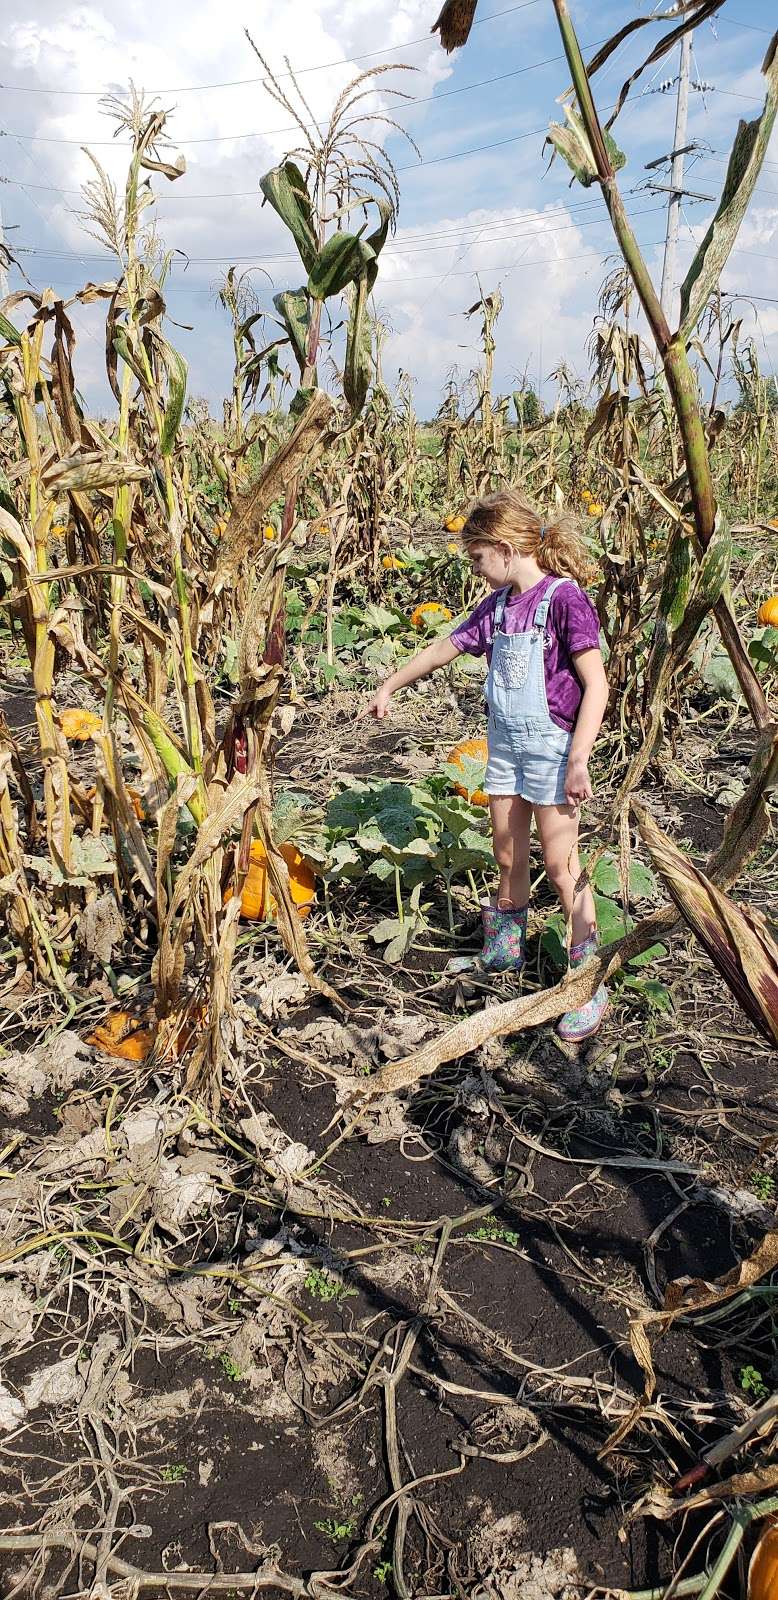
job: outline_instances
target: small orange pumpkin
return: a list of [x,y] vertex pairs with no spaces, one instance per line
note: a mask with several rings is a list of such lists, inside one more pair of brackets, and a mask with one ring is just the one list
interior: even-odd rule
[[84,742],[100,733],[102,726],[102,721],[99,715],[81,707],[63,709],[59,714],[59,723],[66,740],[73,742]]
[[778,1595],[778,1523],[773,1522],[762,1535],[755,1549],[749,1566],[747,1600],[775,1600]]
[[[127,793],[131,802],[136,817],[139,822],[148,821],[148,814],[145,807],[143,799],[139,791],[131,787],[127,787]],[[85,791],[86,798],[90,800],[94,799],[96,792],[96,786],[90,786]]]
[[757,618],[759,624],[767,626],[778,627],[778,595],[773,595],[764,600],[759,608]]
[[416,628],[422,628],[428,618],[434,621],[438,616],[447,621],[451,620],[453,613],[445,606],[435,602],[426,602],[416,607],[412,613],[410,619],[411,625]]
[[[261,841],[255,839],[251,843],[249,868],[241,892],[241,917],[246,920],[264,920],[267,916],[274,917],[277,910],[277,903],[268,888],[267,864],[265,847]],[[288,869],[291,895],[296,907],[298,916],[302,919],[308,916],[315,899],[315,877],[310,864],[291,842],[283,842],[278,847]],[[234,890],[229,885],[224,895],[224,904],[233,897]]]
[[[460,770],[464,771],[466,762],[481,763],[485,767],[487,759],[487,742],[484,737],[465,740],[455,746],[448,756],[448,762]],[[471,790],[463,783],[454,783],[455,792],[478,806],[488,806],[488,795],[482,788]]]
[[144,1060],[154,1045],[154,1034],[149,1028],[138,1025],[138,1019],[126,1010],[108,1013],[102,1024],[97,1025],[86,1041],[108,1055],[126,1060],[139,1062]]

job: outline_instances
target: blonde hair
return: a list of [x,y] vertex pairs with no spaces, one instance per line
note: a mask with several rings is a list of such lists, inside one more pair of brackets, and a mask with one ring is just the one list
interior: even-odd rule
[[544,571],[573,579],[583,586],[595,579],[596,571],[575,517],[567,511],[558,512],[546,524],[532,505],[515,490],[509,487],[480,499],[471,509],[461,533],[462,543],[466,546],[477,541],[506,544],[523,556],[532,556]]

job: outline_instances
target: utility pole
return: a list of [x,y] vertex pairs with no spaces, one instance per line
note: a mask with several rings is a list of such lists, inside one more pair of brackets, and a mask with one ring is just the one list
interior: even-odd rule
[[690,62],[691,58],[691,31],[687,31],[682,37],[680,49],[680,59],[674,140],[673,145],[665,246],[660,296],[662,308],[667,318],[671,321],[677,247],[683,189],[685,143],[688,111]]

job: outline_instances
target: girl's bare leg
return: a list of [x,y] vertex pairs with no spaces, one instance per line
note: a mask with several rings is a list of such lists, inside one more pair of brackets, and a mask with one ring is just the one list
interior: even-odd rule
[[530,850],[530,829],[533,806],[519,796],[491,796],[490,803],[494,853],[500,872],[497,900],[498,906],[512,906],[518,909],[528,904],[530,892],[529,856]]
[[589,885],[575,895],[575,886],[581,870],[578,848],[579,813],[577,808],[565,804],[556,806],[535,806],[534,811],[547,874],[557,893],[567,918],[572,914],[571,944],[576,945],[584,941],[597,924],[593,895]]

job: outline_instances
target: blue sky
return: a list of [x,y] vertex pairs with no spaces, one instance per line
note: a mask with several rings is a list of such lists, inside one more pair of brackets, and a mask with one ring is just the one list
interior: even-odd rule
[[[388,381],[409,369],[420,413],[432,414],[451,366],[465,376],[477,359],[475,320],[462,315],[479,293],[501,285],[505,303],[498,327],[495,388],[510,390],[525,369],[550,403],[555,388],[550,374],[562,360],[585,377],[586,345],[613,239],[598,190],[570,186],[567,170],[543,154],[543,133],[568,82],[551,0],[515,6],[483,0],[467,47],[448,58],[428,32],[437,10],[425,0],[276,0],[272,7],[238,0],[216,31],[212,0],[172,0],[152,19],[144,0],[105,10],[64,0],[31,0],[23,17],[6,25],[5,78],[0,145],[1,196],[8,237],[34,283],[73,292],[84,280],[112,277],[111,262],[80,222],[78,188],[89,172],[79,144],[87,142],[119,182],[124,159],[99,108],[98,91],[134,82],[164,90],[172,144],[187,155],[187,174],[173,186],[159,179],[158,227],[165,243],[187,253],[176,261],[168,297],[169,315],[192,328],[170,330],[190,362],[190,390],[207,396],[216,414],[229,382],[231,351],[226,320],[214,303],[214,289],[228,261],[265,263],[274,283],[257,274],[257,288],[267,295],[300,279],[289,245],[280,223],[258,202],[258,177],[284,153],[288,118],[254,80],[262,73],[242,31],[247,25],[278,72],[288,51],[316,117],[323,117],[355,70],[401,60],[416,70],[377,79],[382,105],[413,134],[424,160],[395,133],[385,143],[400,173],[402,201],[397,235],[387,246],[375,297],[391,328],[383,360]],[[701,145],[686,169],[689,188],[717,195],[738,118],[757,115],[764,92],[760,69],[773,19],[768,0],[730,0],[722,14],[695,35],[692,81],[713,86],[691,94],[688,137]],[[661,269],[665,197],[647,191],[645,163],[672,147],[675,95],[658,87],[676,73],[676,58],[667,57],[638,82],[614,130],[629,159],[620,179],[637,234],[658,280]],[[734,292],[763,297],[742,307],[765,367],[778,366],[778,298],[778,140],[774,139],[757,197],[722,283]],[[106,404],[98,307],[76,308],[80,383],[94,405]],[[607,107],[658,31],[651,26],[625,43],[596,80],[598,104]],[[572,4],[583,46],[595,46],[635,14],[636,5]],[[679,277],[711,212],[710,204],[689,201],[683,208]],[[392,83],[414,98],[391,106]]]

